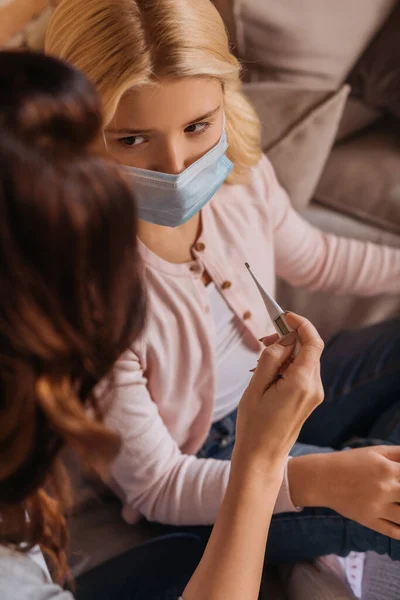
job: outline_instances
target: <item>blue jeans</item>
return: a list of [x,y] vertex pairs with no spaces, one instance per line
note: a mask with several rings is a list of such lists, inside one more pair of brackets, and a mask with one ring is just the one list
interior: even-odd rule
[[[385,443],[400,444],[400,318],[353,331],[342,331],[328,341],[321,359],[321,373],[325,391],[325,400],[308,419],[302,429],[297,442],[291,452],[292,456],[314,453],[329,452],[347,447],[353,447]],[[273,516],[268,539],[266,557],[269,562],[291,562],[310,559],[332,553],[343,556],[353,550],[374,552],[390,555],[392,559],[400,560],[400,543],[345,518],[331,510],[323,508],[308,508],[298,513],[286,513]],[[200,452],[200,456],[228,460],[232,453],[235,437],[236,411],[213,426],[206,442]]]
[[131,550],[110,560],[77,578],[74,596],[77,600],[176,600],[180,596],[200,561],[204,548],[205,541],[199,536],[185,532],[177,532],[158,537],[139,545]]
[[[291,453],[293,456],[309,453],[329,452],[347,447],[383,443],[400,444],[400,318],[358,330],[341,332],[329,340],[322,355],[321,369],[325,392],[325,400],[307,420]],[[140,600],[144,598],[159,600],[176,599],[183,590],[201,555],[211,531],[209,527],[174,528],[165,526],[165,535],[152,542],[153,546],[143,545],[78,579],[78,600]],[[351,521],[328,509],[316,508],[300,512],[275,515],[271,524],[266,553],[266,561],[273,563],[308,560],[327,554],[345,555],[352,550],[365,551],[372,550],[400,561],[400,543]],[[236,411],[213,426],[199,456],[230,460],[235,440]],[[111,593],[107,580],[115,581]]]

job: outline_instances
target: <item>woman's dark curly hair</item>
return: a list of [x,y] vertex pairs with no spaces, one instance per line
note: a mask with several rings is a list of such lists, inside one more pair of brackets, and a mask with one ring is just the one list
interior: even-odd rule
[[67,535],[61,506],[63,481],[58,465],[60,451],[65,444],[72,446],[94,467],[101,468],[118,452],[119,439],[104,427],[93,393],[96,384],[110,376],[114,362],[141,331],[144,323],[145,307],[136,242],[136,210],[131,190],[120,175],[117,166],[102,159],[92,149],[101,132],[101,108],[96,92],[83,76],[67,64],[41,54],[3,51],[0,55],[0,513],[0,544],[26,549],[38,543],[51,555],[60,575],[66,572],[64,553]]

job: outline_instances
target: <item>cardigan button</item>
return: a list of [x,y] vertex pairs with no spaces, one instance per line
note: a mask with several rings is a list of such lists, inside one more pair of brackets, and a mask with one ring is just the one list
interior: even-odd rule
[[202,268],[200,264],[196,263],[197,264],[192,264],[190,267],[190,271],[196,273],[200,273],[202,270]]
[[246,311],[243,315],[243,319],[246,320],[247,320],[251,319],[252,315],[250,311]]
[[202,242],[197,242],[195,245],[195,250],[198,250],[196,251],[201,252],[205,250],[205,244]]
[[230,288],[231,288],[232,284],[230,281],[224,281],[221,286],[222,291],[223,290],[226,290]]

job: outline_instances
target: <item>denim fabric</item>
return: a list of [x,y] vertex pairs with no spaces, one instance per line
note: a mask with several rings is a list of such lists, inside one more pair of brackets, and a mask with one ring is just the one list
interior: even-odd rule
[[204,549],[204,540],[194,534],[184,532],[180,533],[176,532],[152,539],[111,560],[81,576],[77,579],[75,596],[77,600],[177,600],[181,594],[200,560]]

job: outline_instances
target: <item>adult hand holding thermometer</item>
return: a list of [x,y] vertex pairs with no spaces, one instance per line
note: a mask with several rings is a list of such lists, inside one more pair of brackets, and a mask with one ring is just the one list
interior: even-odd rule
[[[271,296],[261,285],[253,273],[247,261],[245,264],[259,291],[264,302],[264,304],[278,334],[283,337],[294,330],[288,325],[286,318],[285,312]],[[298,355],[301,346],[298,337],[292,355],[294,359]]]

